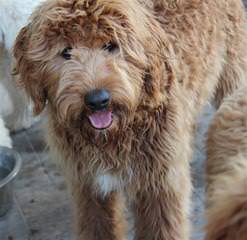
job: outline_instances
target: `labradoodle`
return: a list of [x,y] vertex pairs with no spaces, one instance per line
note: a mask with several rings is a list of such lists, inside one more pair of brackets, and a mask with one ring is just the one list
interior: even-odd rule
[[226,99],[218,111],[209,130],[208,145],[207,175],[208,183],[208,205],[207,215],[209,224],[206,229],[207,233],[207,240],[247,240],[247,87],[237,90],[232,96]]
[[189,215],[191,188],[189,163],[191,158],[193,133],[193,127],[197,115],[206,101],[211,97],[215,98],[216,105],[219,105],[223,97],[229,94],[238,86],[246,81],[247,69],[247,36],[245,28],[245,15],[243,3],[239,0],[145,0],[49,0],[42,3],[33,14],[29,22],[20,32],[16,40],[14,51],[16,60],[15,73],[21,74],[20,83],[34,102],[34,112],[37,116],[45,109],[48,120],[48,142],[52,151],[56,153],[63,165],[73,196],[78,239],[89,240],[125,240],[126,225],[123,210],[124,206],[128,206],[134,217],[135,240],[188,240],[190,233]]

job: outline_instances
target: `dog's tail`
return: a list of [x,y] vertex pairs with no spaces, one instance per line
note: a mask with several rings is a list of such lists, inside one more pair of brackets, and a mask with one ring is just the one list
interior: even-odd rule
[[216,114],[214,119],[209,129],[208,138],[207,178],[208,188],[207,196],[208,204],[206,212],[207,222],[205,240],[247,240],[247,87],[235,92],[232,96],[226,99]]

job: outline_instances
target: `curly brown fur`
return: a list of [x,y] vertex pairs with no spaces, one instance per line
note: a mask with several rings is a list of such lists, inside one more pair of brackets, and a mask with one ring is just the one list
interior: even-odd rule
[[[75,197],[79,239],[124,239],[122,221],[117,220],[121,215],[116,201],[120,198],[121,192],[125,193],[134,213],[135,223],[135,239],[162,240],[189,239],[189,223],[188,218],[191,187],[189,165],[191,154],[191,143],[195,118],[202,106],[215,92],[218,101],[246,79],[246,37],[244,7],[240,0],[225,1],[221,0],[160,1],[128,0],[50,0],[42,4],[34,13],[29,23],[20,33],[15,43],[16,73],[20,73],[23,86],[36,105],[34,111],[38,115],[45,107],[49,118],[48,141],[52,151],[57,153],[64,165],[65,171]],[[106,130],[95,130],[88,121],[91,112],[86,106],[83,99],[90,90],[105,88],[111,93],[111,103],[108,110],[113,112],[113,122]],[[71,60],[66,60],[61,57],[61,53],[65,47],[71,47]],[[110,41],[119,47],[111,53],[102,47]],[[236,45],[232,51],[232,44]],[[87,220],[92,224],[85,224]]]
[[208,145],[207,177],[208,181],[208,202],[209,206],[207,212],[208,224],[206,229],[207,235],[206,240],[246,240],[247,238],[247,88],[239,89],[231,96],[224,101],[217,113],[209,130]]

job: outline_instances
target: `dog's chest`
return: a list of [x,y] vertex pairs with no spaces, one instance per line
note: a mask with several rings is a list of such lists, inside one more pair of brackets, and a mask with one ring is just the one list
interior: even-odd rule
[[95,187],[97,192],[104,196],[114,191],[120,191],[124,189],[130,180],[130,178],[129,174],[124,177],[120,175],[108,173],[100,173],[102,174],[98,174],[95,179]]

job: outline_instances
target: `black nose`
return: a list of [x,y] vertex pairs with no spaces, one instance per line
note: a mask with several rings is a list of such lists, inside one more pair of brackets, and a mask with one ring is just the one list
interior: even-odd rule
[[107,90],[103,89],[97,89],[92,91],[91,91],[85,95],[85,96],[84,100],[86,105],[93,111],[97,111],[105,109],[108,107],[110,100],[111,97],[109,92]]

